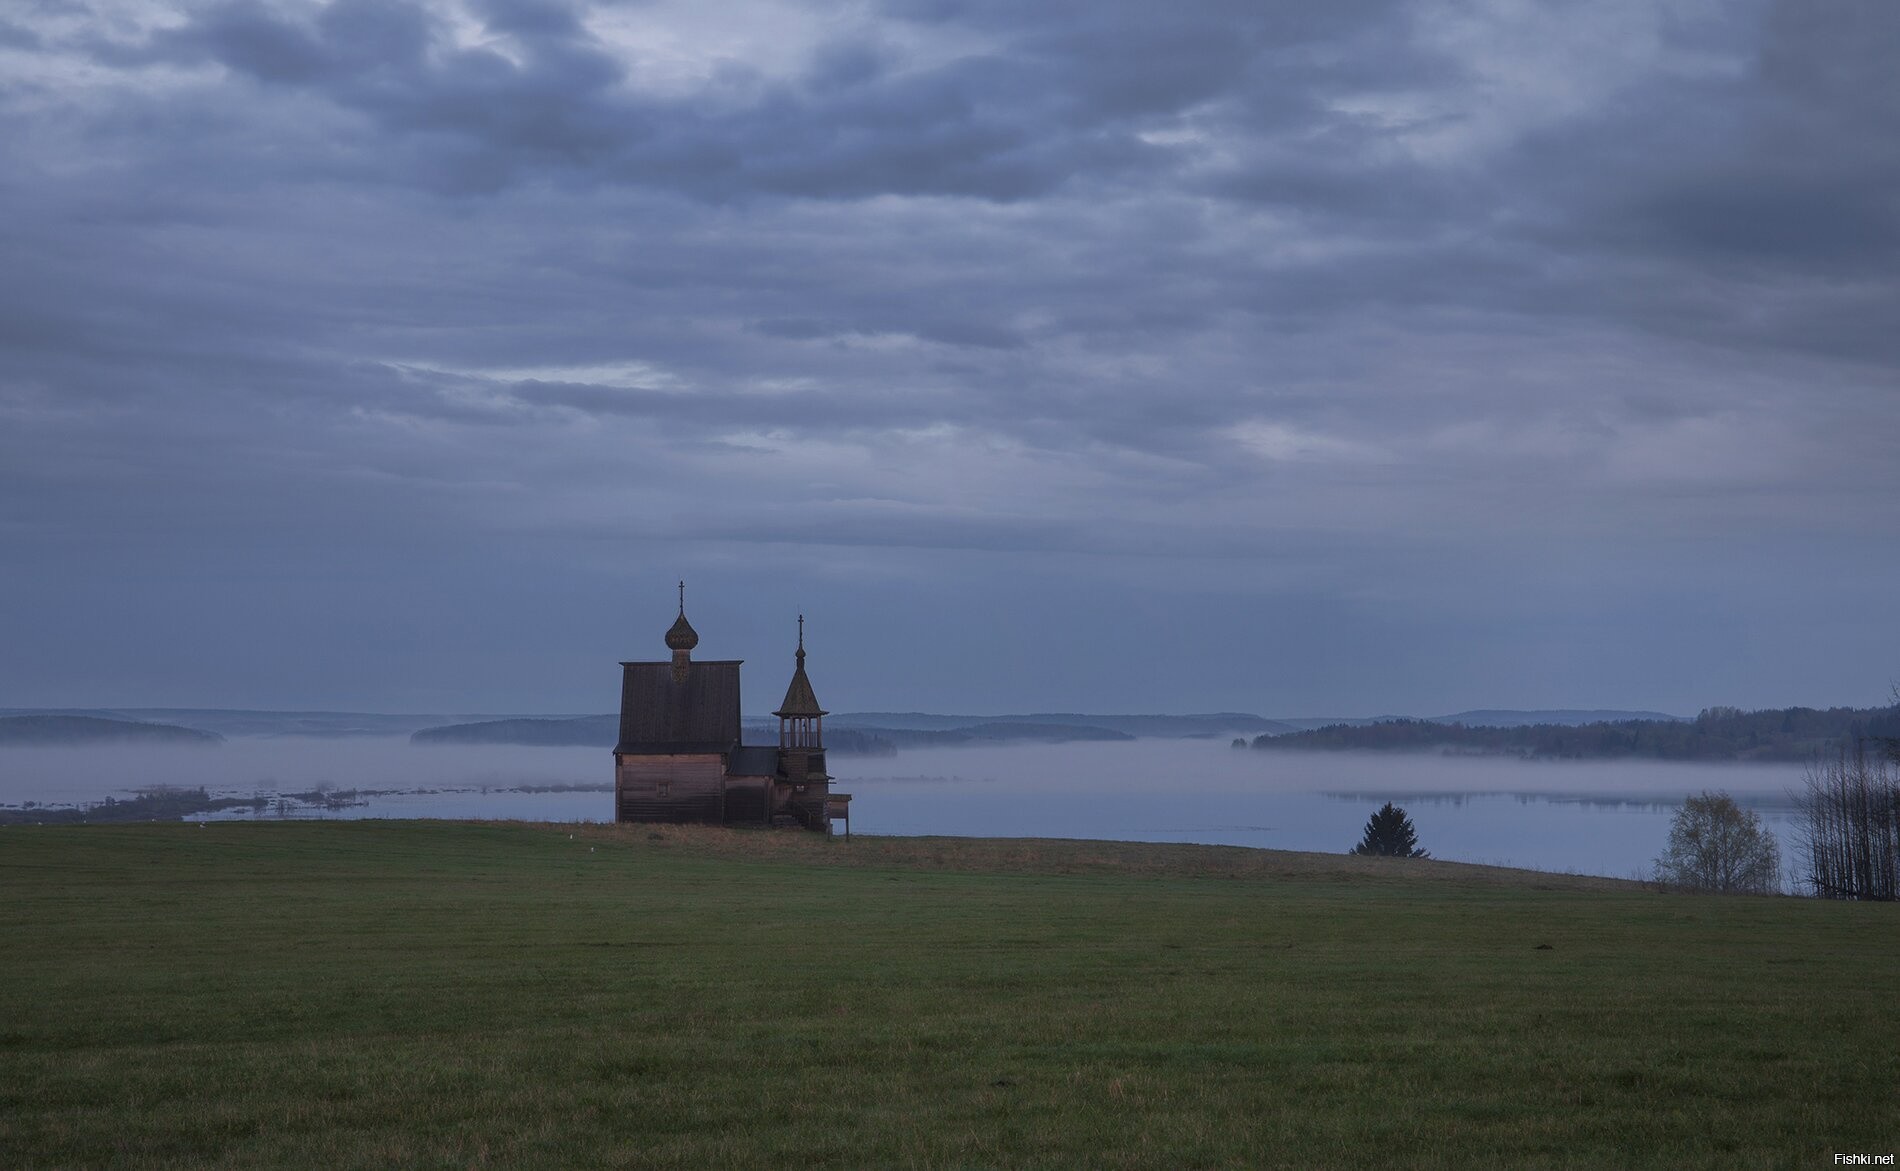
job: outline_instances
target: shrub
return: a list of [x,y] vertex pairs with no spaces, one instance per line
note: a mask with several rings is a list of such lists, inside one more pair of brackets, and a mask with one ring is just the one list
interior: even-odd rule
[[1780,861],[1778,844],[1773,834],[1762,826],[1759,814],[1741,809],[1727,793],[1705,792],[1687,799],[1674,817],[1666,850],[1655,862],[1656,880],[1681,889],[1718,893],[1774,893],[1780,889]]

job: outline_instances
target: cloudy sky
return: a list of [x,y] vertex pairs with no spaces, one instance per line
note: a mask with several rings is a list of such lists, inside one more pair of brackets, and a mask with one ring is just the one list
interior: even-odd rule
[[704,656],[748,659],[747,711],[769,710],[785,684],[797,612],[808,614],[813,681],[830,709],[1244,711],[1289,715],[1449,712],[1478,705],[1660,708],[1885,702],[1900,650],[1900,7],[1887,0],[1449,0],[719,2],[14,0],[0,26],[0,704],[321,707],[397,711],[605,712],[617,703],[617,659],[658,657],[682,576]]

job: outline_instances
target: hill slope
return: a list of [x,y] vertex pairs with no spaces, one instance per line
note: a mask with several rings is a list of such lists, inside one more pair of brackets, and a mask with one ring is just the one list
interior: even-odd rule
[[594,747],[609,750],[616,744],[619,731],[619,718],[613,714],[572,718],[517,718],[439,726],[420,729],[411,734],[411,741],[418,744],[504,744],[551,747],[558,746]]
[[172,725],[128,721],[87,716],[34,714],[0,717],[0,746],[67,746],[117,744],[155,744],[212,746],[223,743],[224,738],[216,733]]
[[1351,750],[1431,752],[1565,759],[1641,758],[1694,761],[1753,761],[1804,762],[1865,739],[1900,738],[1900,705],[1888,708],[1781,709],[1745,712],[1732,708],[1708,708],[1694,720],[1629,720],[1580,724],[1531,724],[1507,726],[1471,726],[1405,718],[1358,725],[1340,724],[1253,740],[1253,747],[1268,750]]
[[1833,1151],[1886,1151],[1900,1128],[1900,1017],[1878,972],[1900,969],[1900,908],[1791,899],[1667,897],[1622,884],[1439,864],[1167,845],[940,839],[838,841],[764,831],[375,822],[7,829],[0,861],[1,1166],[44,1166],[1257,1167],[1363,1166],[1369,1151],[1417,1168],[1828,1166]]

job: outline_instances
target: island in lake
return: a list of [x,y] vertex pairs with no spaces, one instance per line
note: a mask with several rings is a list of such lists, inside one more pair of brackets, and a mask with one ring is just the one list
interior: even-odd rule
[[[1131,740],[1141,737],[1210,739],[1237,733],[1290,731],[1299,725],[1242,713],[1198,715],[1095,715],[1079,713],[1041,713],[993,716],[881,713],[845,713],[828,719],[825,730],[826,748],[835,755],[890,755],[903,748],[1042,743],[1048,744]],[[613,747],[619,730],[617,715],[552,718],[516,718],[465,722],[419,729],[410,736],[416,744],[502,744],[553,747]],[[772,745],[778,741],[774,723],[751,720],[742,728],[747,744]]]
[[152,744],[213,746],[224,743],[224,737],[216,733],[182,726],[77,715],[54,714],[0,715],[0,746],[93,746],[109,744]]
[[1868,741],[1900,741],[1900,703],[1886,708],[1788,708],[1745,712],[1733,707],[1710,707],[1691,720],[1667,718],[1604,720],[1587,723],[1521,723],[1490,725],[1411,719],[1394,719],[1354,724],[1342,723],[1275,735],[1262,735],[1250,742],[1255,749],[1303,751],[1402,751],[1560,759],[1639,758],[1690,761],[1803,762]]

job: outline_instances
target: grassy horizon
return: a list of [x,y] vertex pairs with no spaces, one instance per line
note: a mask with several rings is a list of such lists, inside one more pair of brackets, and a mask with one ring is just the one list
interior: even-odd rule
[[1348,1166],[1819,1166],[1837,1151],[1889,1152],[1900,1135],[1900,1026],[1886,978],[1900,967],[1900,912],[1891,906],[1660,894],[1634,883],[1484,867],[1202,846],[956,838],[823,840],[810,835],[707,828],[364,821],[4,828],[0,842],[0,1166],[199,1166]]

